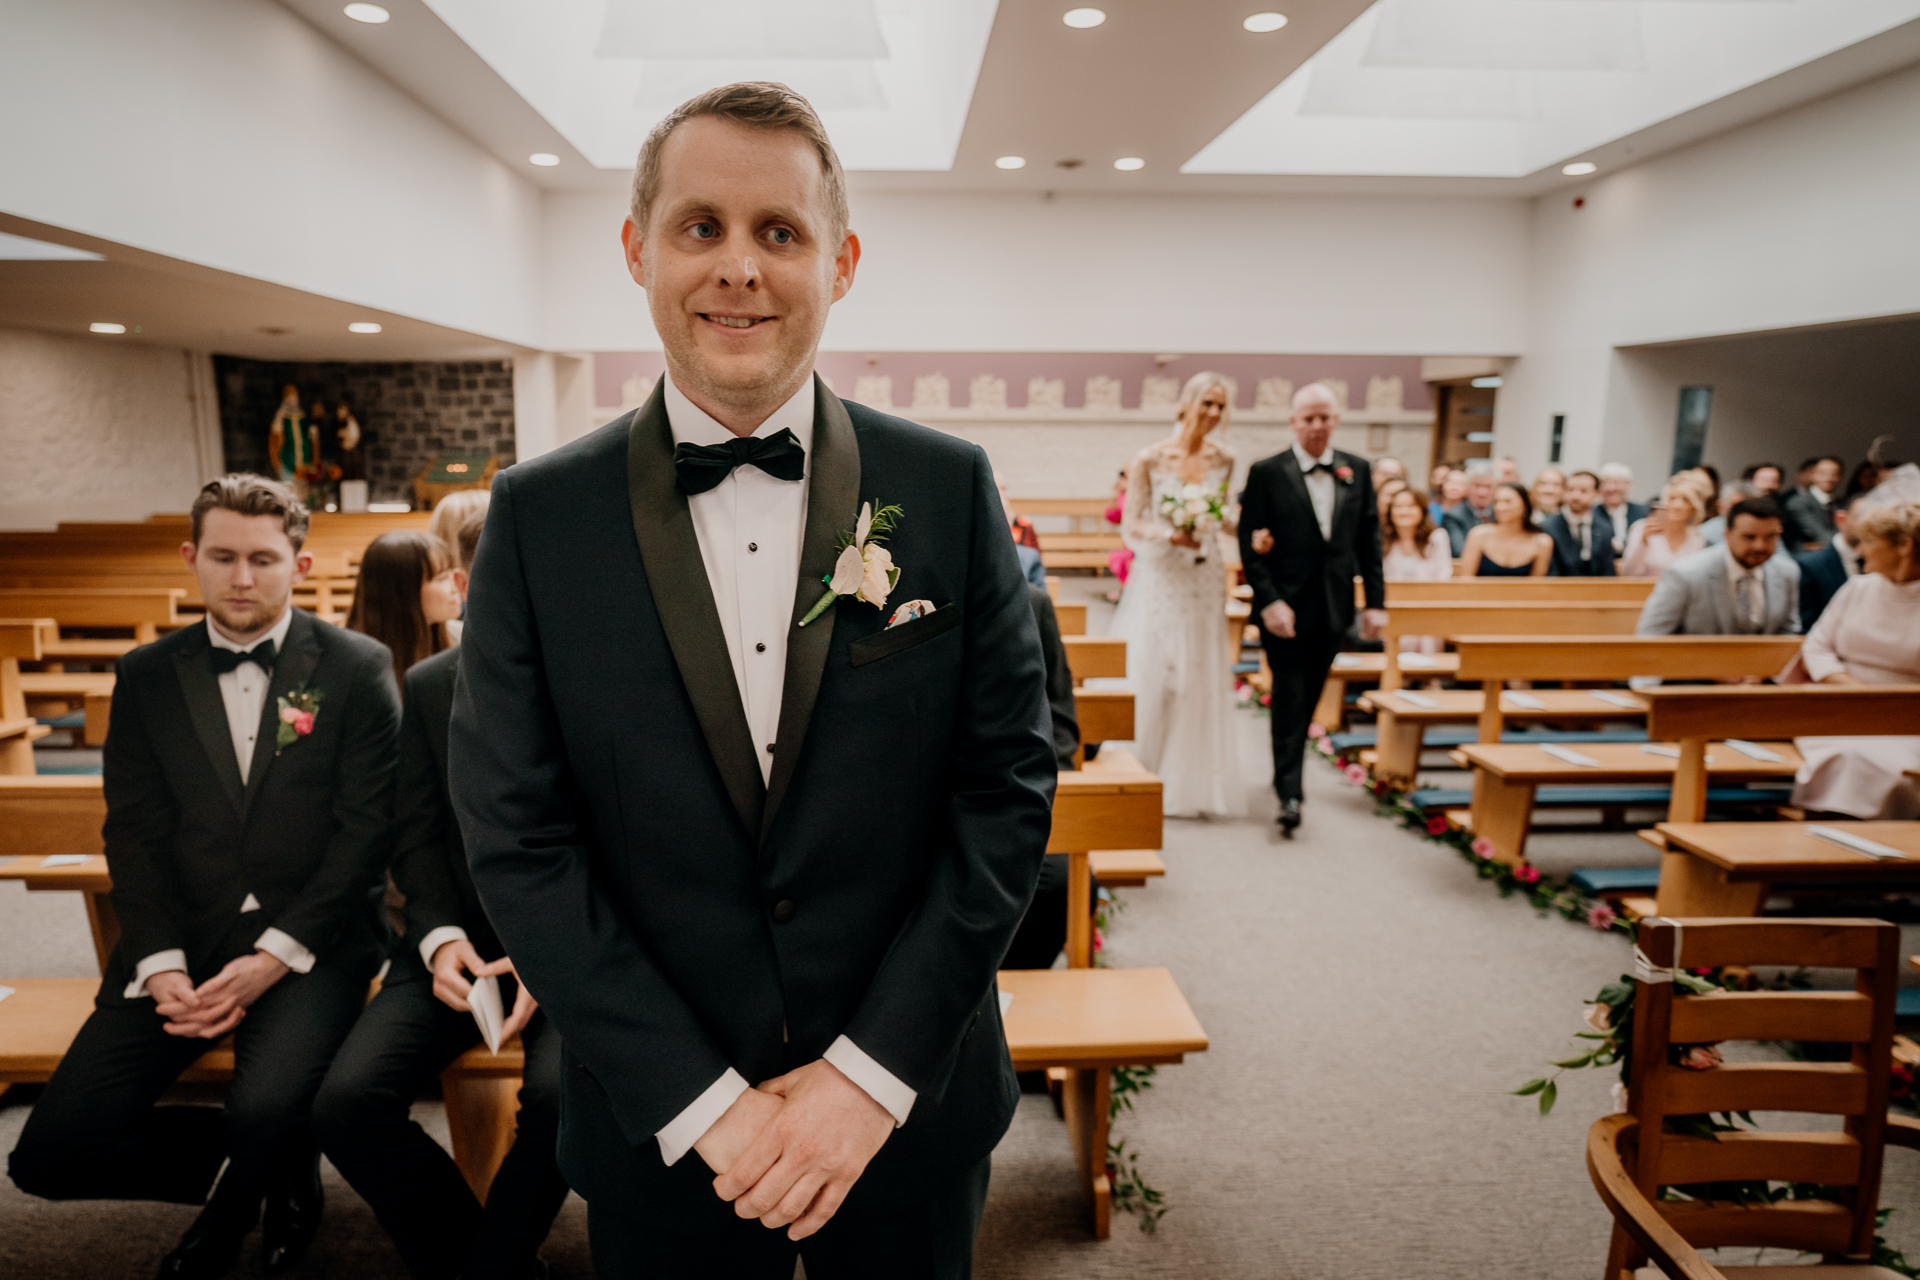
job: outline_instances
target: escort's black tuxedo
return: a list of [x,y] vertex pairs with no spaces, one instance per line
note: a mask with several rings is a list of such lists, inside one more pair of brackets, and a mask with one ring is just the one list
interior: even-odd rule
[[[461,650],[455,647],[420,661],[407,671],[399,742],[392,879],[405,898],[405,934],[396,940],[383,986],[347,1038],[314,1101],[313,1128],[327,1157],[375,1211],[414,1277],[525,1280],[568,1192],[555,1155],[559,1119],[560,1037],[550,1020],[538,1011],[520,1036],[525,1056],[515,1138],[490,1186],[484,1211],[449,1154],[408,1115],[412,1102],[459,1056],[482,1041],[474,1016],[446,1005],[435,994],[420,946],[435,929],[457,925],[485,961],[505,955],[475,893],[448,791],[448,729]],[[514,992],[510,978],[502,977],[504,1009],[511,1011]]]
[[[10,1164],[21,1188],[51,1198],[142,1198],[194,1203],[203,1199],[223,1159],[232,1158],[218,1198],[256,1215],[268,1166],[291,1145],[306,1149],[307,1109],[331,1058],[360,1010],[379,958],[370,896],[386,860],[398,705],[386,646],[295,611],[269,687],[247,781],[243,787],[204,624],[189,626],[120,659],[104,759],[105,847],[122,935],[108,963],[93,1012],[35,1107]],[[312,971],[288,974],[261,996],[235,1031],[236,1074],[225,1110],[151,1105],[210,1044],[166,1035],[151,998],[123,994],[140,959],[181,948],[196,984],[250,951],[271,925],[314,953]],[[302,686],[322,696],[312,733],[281,749],[276,746],[276,700]],[[251,893],[260,909],[240,910]]]
[[1550,576],[1616,576],[1617,570],[1612,545],[1613,532],[1611,522],[1605,511],[1596,505],[1590,509],[1589,557],[1583,561],[1579,543],[1564,512],[1557,512],[1545,518],[1539,527],[1553,540],[1554,550],[1550,565]]
[[[1339,643],[1355,619],[1353,580],[1362,580],[1367,608],[1384,608],[1381,533],[1367,459],[1340,451],[1332,453],[1336,477],[1330,537],[1323,538],[1297,456],[1292,448],[1252,464],[1241,499],[1239,538],[1245,578],[1253,590],[1252,616],[1256,624],[1267,604],[1284,600],[1295,613],[1295,637],[1281,638],[1259,628],[1273,678],[1271,713],[1275,790],[1282,800],[1301,798],[1303,754],[1312,714]],[[1275,544],[1265,556],[1252,551],[1252,533],[1262,527],[1270,531]],[[1341,467],[1351,474],[1339,479]]]
[[[508,951],[566,1038],[560,1165],[595,1210],[657,1232],[726,1232],[739,1221],[696,1152],[667,1168],[653,1136],[732,1067],[754,1084],[817,1059],[841,1033],[918,1094],[907,1124],[889,1138],[819,1239],[826,1246],[847,1221],[913,1204],[936,1182],[952,1183],[984,1160],[1008,1125],[1016,1097],[993,978],[1030,897],[1048,836],[1055,770],[1037,629],[987,460],[975,445],[839,400],[816,382],[809,497],[793,621],[811,609],[864,500],[904,508],[887,546],[901,574],[884,610],[850,599],[791,636],[770,786],[764,784],[685,498],[676,485],[662,388],[639,411],[498,477],[473,579],[450,747],[453,793],[478,891]],[[884,631],[892,608],[921,597],[938,612]]]

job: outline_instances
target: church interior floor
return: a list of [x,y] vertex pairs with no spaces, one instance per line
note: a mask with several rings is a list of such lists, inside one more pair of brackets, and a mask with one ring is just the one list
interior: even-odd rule
[[[1065,1132],[1046,1098],[1028,1095],[999,1150],[974,1268],[983,1280],[1165,1276],[1291,1280],[1462,1280],[1501,1277],[1586,1280],[1602,1270],[1608,1221],[1582,1166],[1588,1123],[1609,1108],[1610,1071],[1567,1072],[1551,1117],[1506,1092],[1566,1052],[1586,998],[1630,965],[1628,943],[1499,898],[1453,855],[1377,819],[1362,793],[1319,762],[1309,762],[1307,820],[1299,840],[1283,843],[1271,836],[1271,800],[1260,798],[1253,821],[1167,823],[1165,880],[1121,894],[1127,905],[1109,931],[1111,964],[1170,967],[1211,1038],[1212,1049],[1166,1068],[1115,1129],[1171,1206],[1153,1236],[1119,1213],[1109,1242],[1089,1238]],[[0,1274],[15,1280],[146,1275],[194,1214],[176,1205],[38,1202],[0,1179]],[[49,976],[94,972],[79,900],[0,884],[0,975]],[[405,1274],[369,1210],[329,1169],[328,1219],[300,1275],[380,1278]],[[1645,859],[1631,834],[1582,832],[1536,836],[1537,857],[1550,869]],[[1886,1234],[1920,1257],[1920,1159],[1892,1152],[1881,1203],[1897,1208]],[[567,1205],[544,1252],[556,1277],[590,1277],[583,1203]],[[0,1095],[0,1152],[11,1149],[31,1105],[32,1089]],[[1265,768],[1264,719],[1237,717],[1247,762]],[[444,1136],[442,1108],[429,1101],[417,1113]],[[237,1275],[258,1274],[250,1255]]]

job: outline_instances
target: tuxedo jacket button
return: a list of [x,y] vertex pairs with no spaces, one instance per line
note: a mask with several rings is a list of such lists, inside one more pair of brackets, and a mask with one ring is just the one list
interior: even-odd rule
[[782,924],[789,922],[794,916],[796,909],[795,903],[789,899],[782,899],[773,906],[772,915],[775,922]]

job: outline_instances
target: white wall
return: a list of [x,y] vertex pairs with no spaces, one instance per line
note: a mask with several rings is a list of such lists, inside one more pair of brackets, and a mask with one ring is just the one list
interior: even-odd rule
[[0,0],[0,211],[161,254],[516,343],[537,345],[539,192],[420,104],[272,0],[204,0],[158,4],[142,0]]
[[[829,350],[1180,351],[1410,355],[1518,353],[1524,338],[1529,209],[1526,202],[1506,199],[1176,196],[1041,198],[1035,195],[855,193],[852,218],[864,251],[853,291],[835,307],[822,345]],[[550,277],[541,334],[550,350],[658,350],[642,293],[627,276],[617,238],[627,199],[622,191],[549,195],[543,260]]]
[[186,511],[202,483],[221,471],[221,452],[210,362],[206,355],[168,348],[0,329],[0,500],[0,529],[49,527],[61,520],[143,520],[153,513]]
[[[1515,454],[1528,469],[1545,463],[1551,415],[1567,414],[1565,461],[1576,465],[1625,460],[1643,477],[1663,476],[1671,457],[1674,405],[1636,389],[1637,373],[1615,347],[1920,312],[1920,126],[1920,67],[1747,126],[1598,181],[1572,186],[1533,203],[1528,333],[1499,397],[1496,452]],[[1798,436],[1757,438],[1751,450],[1716,425],[1711,448],[1742,459],[1759,452],[1815,453],[1826,448],[1817,425]]]

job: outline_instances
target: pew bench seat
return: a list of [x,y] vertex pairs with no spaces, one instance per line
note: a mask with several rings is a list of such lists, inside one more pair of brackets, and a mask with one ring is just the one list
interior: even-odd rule
[[[1386,670],[1385,652],[1361,652],[1343,651],[1336,654],[1315,710],[1313,720],[1329,732],[1340,731],[1353,700],[1348,691],[1349,683],[1379,684]],[[1458,654],[1444,653],[1436,655],[1401,655],[1400,667],[1406,679],[1453,678],[1459,670]]]
[[1147,849],[1127,850],[1099,850],[1088,853],[1089,866],[1102,887],[1113,888],[1143,887],[1149,879],[1164,877],[1167,870],[1159,851]]
[[111,697],[116,678],[112,673],[90,672],[22,672],[19,677],[20,689],[30,708],[42,716],[71,714],[76,704],[83,716],[84,743],[89,747],[98,747],[105,742],[110,720]]

